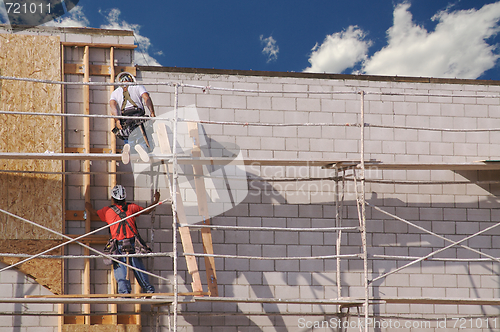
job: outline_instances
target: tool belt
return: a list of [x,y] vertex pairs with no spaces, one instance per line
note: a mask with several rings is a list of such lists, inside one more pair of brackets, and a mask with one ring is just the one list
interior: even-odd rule
[[143,123],[147,121],[146,117],[149,117],[145,115],[145,110],[134,106],[135,107],[130,107],[122,111],[122,116],[135,116],[133,117],[142,116],[146,118],[144,120],[132,119],[120,119],[120,124],[122,128],[121,130],[116,127],[111,131],[116,135],[117,138],[124,140],[128,139],[133,130]]

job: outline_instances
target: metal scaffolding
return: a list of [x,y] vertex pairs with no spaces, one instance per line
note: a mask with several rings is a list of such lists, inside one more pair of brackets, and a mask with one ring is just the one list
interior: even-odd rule
[[[377,125],[365,124],[364,95],[378,93],[359,90],[336,92],[306,92],[312,94],[354,94],[359,95],[360,106],[359,123],[344,124],[322,123],[286,124],[222,122],[178,118],[179,99],[179,88],[186,87],[208,90],[220,90],[244,93],[275,93],[276,91],[232,89],[190,85],[181,83],[160,82],[146,84],[172,86],[174,90],[174,116],[171,120],[173,133],[172,152],[162,151],[163,155],[154,157],[164,163],[166,177],[169,183],[170,198],[150,207],[165,203],[172,203],[172,220],[173,252],[161,254],[173,258],[173,280],[147,272],[145,273],[173,284],[173,294],[160,295],[156,298],[94,298],[87,293],[78,298],[50,297],[38,298],[0,299],[0,303],[77,303],[86,304],[97,303],[118,304],[122,303],[149,304],[156,306],[168,306],[173,317],[169,330],[178,331],[177,323],[180,303],[204,302],[208,301],[221,302],[256,303],[288,303],[336,305],[340,308],[363,307],[365,331],[368,331],[368,322],[370,314],[370,305],[384,303],[417,303],[483,305],[500,305],[500,300],[485,299],[403,298],[375,298],[370,295],[370,287],[375,282],[408,267],[425,260],[432,260],[435,255],[454,246],[459,246],[485,257],[480,260],[500,262],[500,259],[463,244],[467,240],[496,228],[500,223],[495,224],[463,238],[458,241],[453,241],[388,212],[366,201],[365,185],[371,180],[366,179],[366,168],[373,166],[383,169],[393,170],[397,169],[487,170],[500,170],[500,163],[424,164],[402,164],[380,163],[365,159],[365,128]],[[323,228],[293,228],[226,226],[217,225],[183,224],[178,214],[180,206],[177,181],[179,165],[211,165],[228,162],[225,158],[179,157],[177,146],[179,122],[191,122],[201,124],[222,124],[242,126],[352,126],[360,128],[360,158],[356,161],[339,161],[319,160],[304,162],[293,160],[256,160],[246,161],[247,164],[257,162],[261,165],[287,166],[302,165],[329,168],[335,172],[335,176],[327,178],[335,183],[335,227]],[[185,259],[200,257],[256,259],[291,259],[295,260],[308,259],[336,259],[336,267],[337,299],[320,299],[316,300],[292,299],[205,297],[184,296],[179,292],[178,269],[178,232],[182,229],[201,229],[282,231],[305,232],[336,232],[336,255],[305,257],[262,257],[184,252]],[[367,242],[366,206],[447,242],[450,244],[421,257],[410,257],[375,255],[370,257],[379,258],[411,260],[406,264],[370,280],[368,263],[370,258]],[[360,298],[342,298],[341,259],[356,258],[363,260],[363,276],[364,296]],[[91,147],[87,144],[85,149],[87,153],[0,153],[0,159],[99,160],[120,160],[121,156],[115,153],[88,153]],[[34,258],[74,258],[66,255],[52,256],[46,254],[55,249],[71,243],[75,243],[96,254],[95,256],[83,255],[87,259],[104,257],[117,261],[116,257],[107,255],[81,242],[85,238],[111,226],[107,225],[94,231],[86,230],[85,234],[75,238],[44,228],[68,241],[36,255],[32,255],[16,264],[0,269],[0,273]],[[354,181],[359,227],[343,227],[343,218],[345,181]],[[341,241],[343,231],[358,231],[361,238],[361,253],[341,255]],[[73,114],[9,112],[2,112],[0,114],[28,115],[95,118],[122,118],[118,116],[99,116],[87,114]],[[114,86],[116,83],[64,82],[37,80],[0,76],[0,80],[18,80],[56,84],[80,84],[86,86],[93,84]],[[500,131],[498,128],[484,129],[452,129],[409,127],[397,127],[397,128],[426,130],[466,132]],[[1,208],[0,212],[38,227],[44,227]],[[499,95],[474,95],[475,98],[499,98]],[[90,167],[85,167],[85,176],[91,176]],[[121,294],[112,294],[108,297],[124,296]],[[396,128],[395,126],[378,126],[386,128]],[[298,93],[292,91],[288,92],[280,91],[280,93]],[[90,316],[90,308],[84,313]],[[347,175],[346,171],[351,171],[353,175]],[[158,121],[155,117],[150,121]]]

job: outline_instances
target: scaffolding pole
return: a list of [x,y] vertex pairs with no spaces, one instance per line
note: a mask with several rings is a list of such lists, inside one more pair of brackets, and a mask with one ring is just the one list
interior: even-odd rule
[[178,178],[177,169],[177,152],[178,118],[178,92],[179,84],[174,84],[174,108],[173,131],[173,135],[172,152],[173,156],[172,161],[173,168],[172,172],[171,191],[172,208],[173,248],[174,289],[173,314],[173,331],[177,332],[178,308],[178,263],[177,240],[178,223],[177,218],[177,176]]
[[362,252],[363,260],[364,284],[365,300],[364,305],[365,315],[364,313],[365,321],[365,332],[368,332],[369,310],[369,299],[368,276],[367,248],[366,231],[366,210],[365,187],[365,171],[364,130],[365,126],[364,111],[364,91],[360,90],[360,97],[361,110],[360,114],[361,116],[360,149],[360,162],[361,176],[361,216],[360,221],[362,245],[363,249]]

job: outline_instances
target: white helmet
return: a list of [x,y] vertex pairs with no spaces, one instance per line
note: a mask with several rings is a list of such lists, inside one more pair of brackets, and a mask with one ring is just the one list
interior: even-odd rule
[[120,72],[116,77],[116,82],[136,82],[136,80],[134,76],[131,73],[127,72]]
[[118,185],[114,186],[111,192],[111,197],[117,200],[122,200],[126,199],[126,192],[125,188],[121,185]]

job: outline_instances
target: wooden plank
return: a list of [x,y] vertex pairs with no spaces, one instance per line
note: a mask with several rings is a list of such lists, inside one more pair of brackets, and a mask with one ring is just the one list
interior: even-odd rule
[[[177,181],[177,179],[170,179],[170,176],[173,172],[172,166],[164,164],[167,179],[172,195],[176,195],[177,203],[177,216],[178,222],[182,224],[187,222],[181,195],[177,184],[177,193],[172,193],[172,181]],[[190,273],[193,279],[192,284],[192,290],[195,292],[202,292],[203,289],[199,273],[198,266],[195,256],[189,256],[185,256],[189,274]],[[159,140],[159,143],[162,153],[171,154],[170,144],[165,124],[160,123],[157,128],[157,132]],[[194,253],[194,249],[190,232],[189,227],[179,227],[179,232],[183,247],[184,253]]]
[[[62,332],[62,327],[64,323],[64,305],[60,304],[58,306],[58,332]],[[66,177],[62,176],[62,189],[63,187],[61,212],[64,216],[64,211],[66,204]],[[61,70],[61,81],[65,81],[64,65],[65,61],[65,57],[64,46],[60,44],[61,52],[61,60],[60,64]],[[66,113],[65,90],[65,86],[61,84],[61,113]],[[65,138],[66,121],[62,121],[61,130],[61,139],[62,137],[61,144],[63,150],[66,144]],[[61,273],[62,277],[61,280],[61,284],[65,284],[65,260],[62,260]],[[66,232],[66,223],[64,219],[63,222],[62,233],[65,234]],[[66,163],[62,163],[62,171],[65,171]],[[65,253],[66,248],[61,249],[62,253]]]
[[[90,153],[93,154],[111,154],[116,153],[111,147],[107,148],[92,148],[92,146],[90,149]],[[65,147],[64,149],[64,153],[83,153],[85,152],[84,148],[79,148]]]
[[[129,72],[135,76],[136,74],[136,68],[129,66],[120,66],[100,65],[89,65],[89,76],[110,76],[112,73],[125,71]],[[79,75],[85,75],[85,70],[86,68],[84,64],[74,63],[65,63],[64,66],[64,70],[66,74]]]
[[[85,211],[81,210],[66,210],[65,213],[65,220],[78,221],[82,221],[86,219],[84,217]],[[99,217],[97,216],[92,216],[92,220],[95,221],[101,221]]]
[[[89,235],[77,241],[87,244],[106,244],[109,239],[109,235],[98,235],[92,234],[94,235]],[[82,235],[70,234],[64,234],[72,238],[76,238],[81,236]]]
[[[117,153],[116,144],[116,136],[111,132],[115,125],[115,119],[109,119],[109,129],[108,133],[109,137],[109,142],[111,150],[109,153],[115,154]],[[110,50],[110,55],[109,59],[110,67],[109,80],[110,84],[115,82],[115,66],[110,64],[114,64],[115,58],[114,53],[115,47],[111,45]],[[111,271],[111,293],[117,293],[117,284],[115,280],[114,274],[114,270],[111,265],[110,269]],[[116,174],[111,174],[109,178],[109,185],[112,189],[117,183],[117,178]],[[115,173],[117,169],[117,164],[115,160],[113,160],[108,163],[109,170],[111,173]],[[111,313],[118,313],[118,304],[110,304],[109,307]],[[116,315],[113,315],[111,323],[115,325],[118,323],[118,319]],[[110,86],[108,89],[110,95],[116,87]]]
[[[90,294],[91,289],[90,266],[90,258],[84,259],[83,284],[83,294]],[[90,153],[90,118],[84,118],[84,131],[83,135],[85,152]],[[90,50],[89,46],[85,46],[83,63],[84,61],[84,73],[83,82],[90,82],[90,72],[89,68]],[[83,85],[83,113],[88,115],[90,112],[90,87],[87,85]],[[83,174],[83,184],[85,203],[90,202],[90,185],[91,179],[90,174]],[[87,210],[85,224],[85,233],[89,233],[91,230],[91,219],[89,211]],[[90,160],[84,160],[83,168],[83,172],[87,173],[90,172]],[[83,313],[90,313],[91,308],[89,304],[83,304]],[[90,254],[89,249],[85,248],[84,251],[84,255],[88,256]],[[86,316],[85,324],[90,324],[90,319]]]
[[[206,189],[203,174],[203,165],[193,165],[193,169],[196,194],[197,194],[198,210],[199,215],[203,217],[203,225],[210,225],[210,217],[208,211],[208,207]],[[218,296],[217,280],[214,257],[205,257],[206,275],[209,292],[211,296]],[[198,123],[187,122],[188,131],[193,143],[192,156],[196,158],[201,157],[201,150],[199,136]],[[201,228],[202,241],[205,254],[214,254],[211,230],[208,228]]]
[[[85,294],[87,295],[79,294],[75,294],[53,295],[25,295],[25,298],[80,298],[78,299],[85,298],[148,298],[153,296],[158,297],[168,297],[176,295],[170,291],[166,293],[148,293],[126,294],[115,293],[113,294]],[[178,295],[181,296],[202,296],[209,295],[209,293],[205,292],[179,292]]]
[[84,324],[85,320],[85,316],[79,315],[75,316],[65,316],[64,319],[64,324]]
[[89,46],[93,48],[109,48],[111,47],[121,49],[133,49],[137,48],[137,45],[131,44],[119,44],[99,43],[95,43],[75,42],[62,42],[60,43],[64,46],[71,47],[82,47]]

